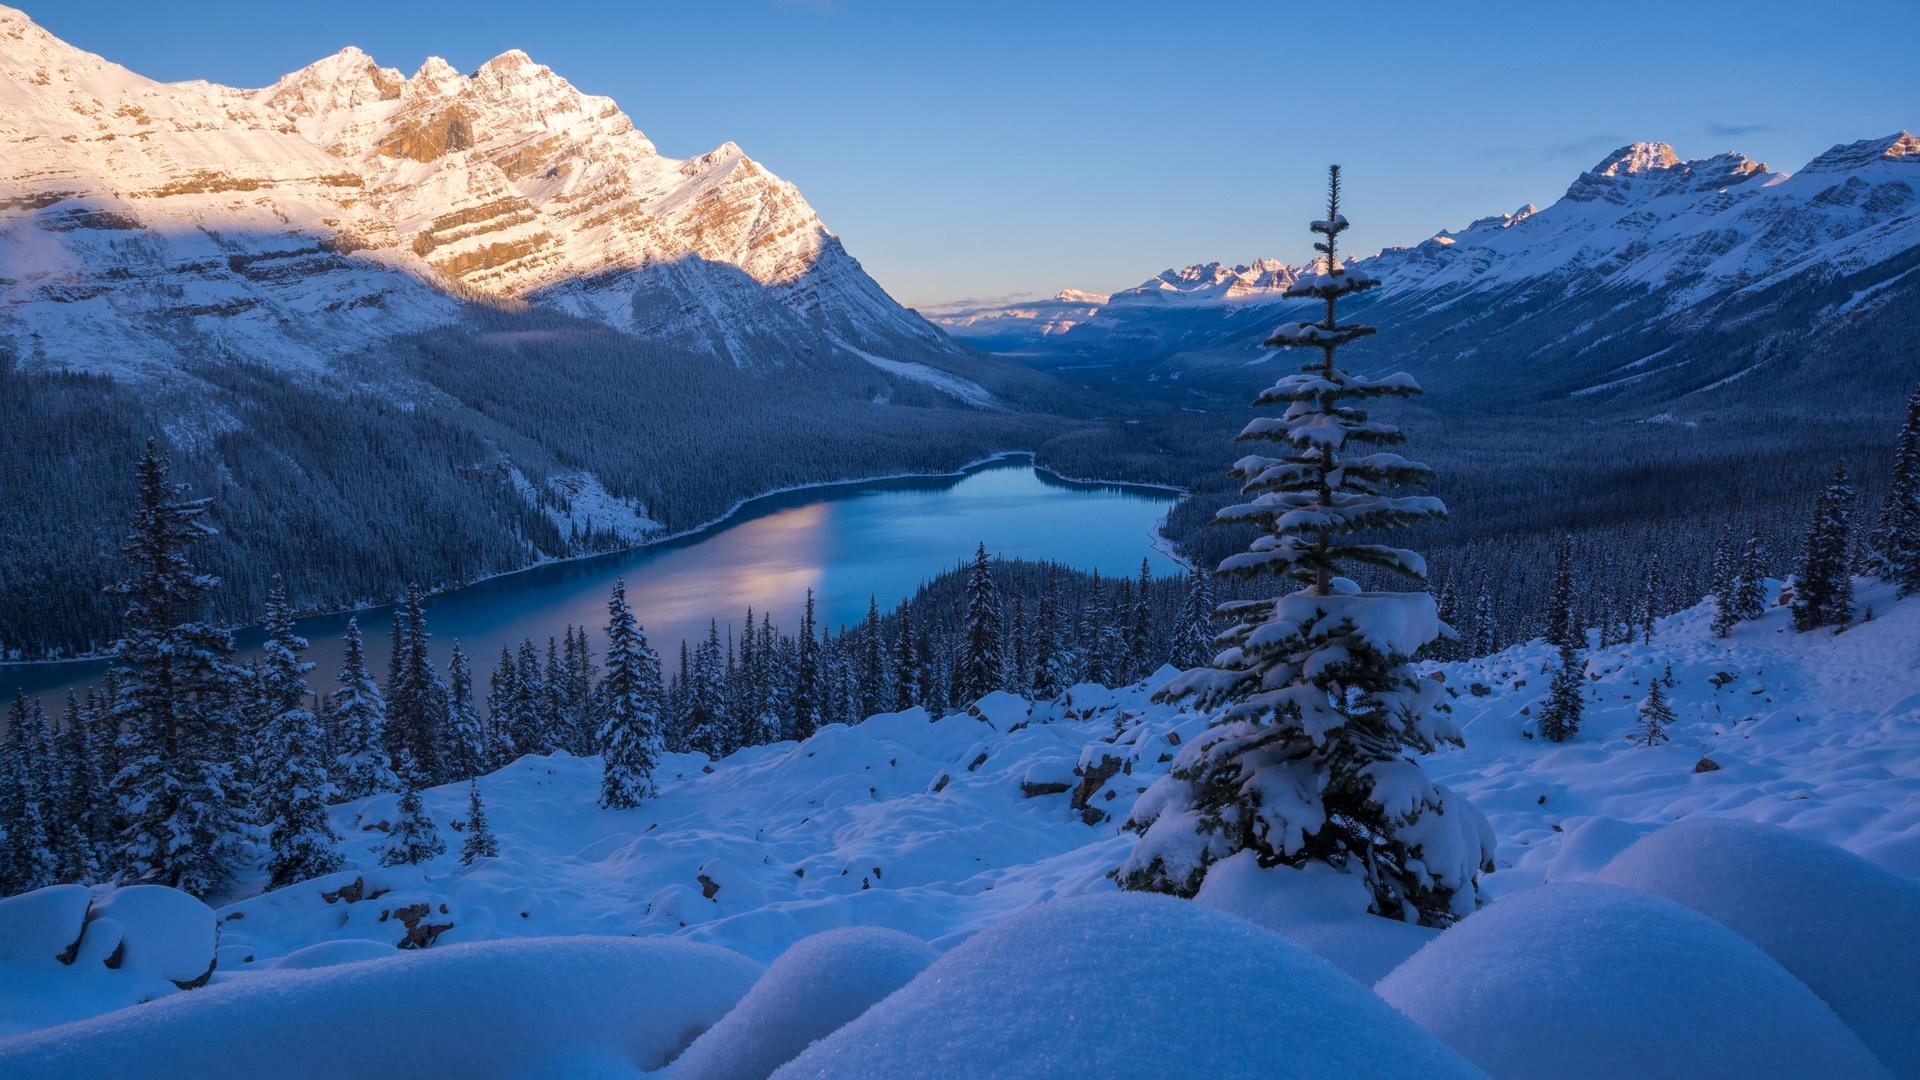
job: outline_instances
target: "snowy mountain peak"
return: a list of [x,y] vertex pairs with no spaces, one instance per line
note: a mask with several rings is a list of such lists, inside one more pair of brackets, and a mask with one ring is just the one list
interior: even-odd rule
[[1589,171],[1596,176],[1634,175],[1655,169],[1668,167],[1678,163],[1680,159],[1671,145],[1658,142],[1638,142],[1622,147],[1615,151]]
[[843,249],[798,191],[728,143],[691,161],[666,159],[610,98],[587,95],[519,49],[499,54],[468,75],[432,56],[409,78],[350,46],[254,91],[197,82],[159,84],[56,39],[16,9],[0,7],[0,252],[14,272],[0,286],[0,307],[19,334],[72,343],[62,362],[79,369],[124,368],[133,354],[172,369],[185,354],[122,325],[134,310],[164,318],[187,338],[211,334],[271,364],[307,365],[376,334],[444,322],[456,308],[447,291],[526,299],[750,364],[823,334],[814,349],[842,344],[952,353],[949,341],[887,296]]
[[1882,161],[1909,164],[1920,164],[1920,139],[1904,131],[1879,139],[1857,141],[1850,144],[1838,144],[1814,159],[1801,172],[1806,173],[1839,172],[1849,171]]

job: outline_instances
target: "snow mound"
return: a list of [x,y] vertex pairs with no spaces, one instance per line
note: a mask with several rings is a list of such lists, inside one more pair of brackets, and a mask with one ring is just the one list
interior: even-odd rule
[[1920,895],[1920,884],[1839,848],[1776,826],[1735,819],[1686,820],[1647,836],[1614,859],[1594,879],[1658,894],[1706,914],[1760,947],[1826,1001],[1849,1027],[1901,1078],[1920,1078]]
[[1194,902],[1236,915],[1280,934],[1305,947],[1367,986],[1388,974],[1440,931],[1368,913],[1373,897],[1362,879],[1318,862],[1296,868],[1282,866],[1262,869],[1253,851],[1243,851],[1212,865]]
[[582,937],[444,946],[375,963],[263,974],[174,996],[145,1006],[0,1041],[0,1074],[14,1080],[126,1075],[135,1067],[143,1080],[246,1078],[336,1080],[348,1076],[457,1076],[467,1080],[520,1080],[531,1075],[616,1076],[659,1067],[736,1003],[762,971],[759,965],[725,949],[674,940]]
[[339,939],[319,943],[293,952],[271,963],[269,970],[307,970],[367,960],[392,958],[398,955],[397,950],[386,942],[367,939]]
[[1151,1076],[1159,1079],[1311,1076],[1318,1080],[1416,1076],[1428,1080],[1482,1075],[1368,991],[1301,947],[1245,921],[1186,901],[1151,895],[1112,893],[1046,902],[989,927],[949,952],[908,985],[778,1070],[779,1080],[813,1077],[938,1078]]
[[1754,945],[1699,913],[1663,898],[1607,885],[1563,883],[1532,889],[1495,903],[1448,929],[1376,986],[1380,996],[1498,1080],[1698,1080],[1703,1077],[1740,1077],[1744,1080],[1859,1080],[1888,1076],[1871,1054],[1816,996]]
[[205,981],[214,966],[216,931],[213,910],[184,892],[152,884],[115,889],[95,904],[87,886],[59,885],[0,900],[0,1036],[61,1024],[170,995]]
[[935,960],[937,954],[926,943],[901,932],[872,927],[848,927],[813,935],[798,942],[781,955],[733,1010],[692,1044],[665,1075],[674,1080],[763,1080],[814,1042],[847,1024],[880,1000],[904,986]]

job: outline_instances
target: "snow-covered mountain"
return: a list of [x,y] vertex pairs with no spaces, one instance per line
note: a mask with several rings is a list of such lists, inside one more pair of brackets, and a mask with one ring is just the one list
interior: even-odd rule
[[[1909,275],[1920,262],[1920,139],[1904,133],[1834,146],[1795,173],[1778,173],[1735,152],[1685,161],[1665,143],[1636,143],[1617,150],[1577,178],[1553,205],[1486,217],[1408,247],[1390,248],[1356,263],[1384,284],[1352,307],[1383,330],[1362,348],[1382,363],[1409,364],[1438,380],[1487,389],[1524,379],[1547,383],[1558,395],[1595,399],[1661,397],[1718,389],[1770,365],[1780,371],[1815,351],[1811,344],[1869,324],[1920,305],[1920,280]],[[1297,268],[1260,260],[1245,268],[1206,264],[1164,273],[1114,298],[1069,332],[1047,339],[1048,349],[1156,374],[1244,366],[1261,355],[1260,342],[1301,303],[1277,298]]]
[[315,365],[376,335],[448,322],[469,302],[540,305],[760,367],[821,350],[878,352],[903,360],[960,352],[938,331],[894,302],[859,266],[796,190],[730,143],[686,161],[663,157],[610,98],[587,95],[516,49],[465,75],[433,57],[409,78],[351,47],[254,91],[195,81],[163,85],[58,40],[16,10],[0,7],[0,267],[0,330],[23,356],[80,369],[165,371],[214,349],[279,366]]

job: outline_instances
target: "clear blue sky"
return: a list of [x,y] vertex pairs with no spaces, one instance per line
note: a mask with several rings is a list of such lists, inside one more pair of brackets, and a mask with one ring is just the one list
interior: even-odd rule
[[466,70],[517,47],[591,93],[611,95],[668,156],[690,156],[731,140],[797,186],[882,284],[906,304],[1130,286],[1171,265],[1264,256],[1304,261],[1326,163],[1346,167],[1353,251],[1410,243],[1473,218],[1556,199],[1578,172],[1629,140],[1666,140],[1688,157],[1734,149],[1791,171],[1831,144],[1920,127],[1919,2],[1706,2],[1238,4],[712,0],[554,3],[216,0],[10,0],[58,36],[154,78],[258,86],[351,43],[409,74],[430,54]]

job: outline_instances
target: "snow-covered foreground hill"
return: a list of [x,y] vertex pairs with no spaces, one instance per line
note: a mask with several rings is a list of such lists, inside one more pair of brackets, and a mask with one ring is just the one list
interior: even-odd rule
[[[1496,830],[1498,870],[1483,881],[1490,905],[1445,933],[1365,915],[1366,893],[1340,874],[1222,863],[1196,903],[1119,896],[1107,875],[1133,843],[1119,828],[1137,797],[1209,718],[1148,700],[1171,672],[1117,691],[1086,684],[1040,706],[1001,693],[937,722],[918,709],[825,729],[808,741],[747,749],[721,762],[673,755],[660,796],[632,812],[599,810],[597,760],[531,756],[479,781],[502,855],[462,867],[452,855],[417,868],[377,868],[393,795],[336,807],[350,870],[192,916],[132,889],[94,902],[95,922],[71,943],[87,897],[42,902],[40,923],[0,907],[0,1031],[23,1032],[164,996],[166,1001],[0,1042],[0,1058],[32,1076],[152,1052],[209,1025],[271,1026],[282,1009],[381,1029],[389,1000],[481,1030],[528,995],[558,994],[573,1020],[507,1039],[533,1058],[502,1058],[469,1075],[532,1075],[591,1057],[575,1074],[624,1075],[660,1066],[732,1007],[769,962],[774,973],[675,1075],[761,1075],[831,1030],[783,1075],[1113,1075],[1196,1052],[1197,1002],[1219,1002],[1199,957],[1226,937],[1242,942],[1221,956],[1264,956],[1247,992],[1366,1047],[1337,1069],[1308,1054],[1303,1075],[1607,1075],[1540,1068],[1560,1043],[1613,1068],[1630,1052],[1664,1064],[1636,1075],[1880,1076],[1862,1041],[1900,1076],[1920,1075],[1888,1013],[1920,1002],[1920,605],[1867,583],[1860,594],[1877,616],[1842,633],[1795,634],[1782,608],[1715,640],[1705,606],[1661,620],[1653,643],[1591,650],[1585,727],[1571,744],[1547,745],[1528,736],[1550,652],[1537,642],[1466,663],[1426,665],[1447,686],[1468,746],[1425,758],[1428,775],[1477,804]],[[1676,723],[1662,748],[1628,743],[1650,680],[1671,668]],[[428,792],[428,806],[457,853],[468,791],[456,785]],[[341,1029],[311,1068],[381,1061],[382,1048]],[[613,1040],[583,1016],[618,1007],[656,1018]],[[1791,834],[1701,831],[1700,818],[1783,825]],[[1090,1001],[1164,1036],[1136,1047]],[[22,945],[32,937],[76,946],[78,961],[61,965]],[[1260,1062],[1201,1058],[1209,1075],[1254,1075]],[[109,951],[99,924],[126,936],[118,969],[88,963]],[[808,1010],[858,984],[831,1024]],[[824,939],[782,958],[795,943],[844,927],[889,928]],[[1348,979],[1378,990],[1428,1034],[1404,1023]],[[255,1030],[232,1048],[235,1060],[274,1043]],[[969,1070],[953,1064],[967,1046],[1000,1064]],[[244,1074],[217,1054],[194,1058],[215,1075]],[[550,986],[564,965],[586,965],[572,990]],[[217,946],[210,989],[173,990],[202,973]],[[1859,956],[1805,940],[1830,930]],[[1027,998],[1058,981],[1052,1004]],[[401,1075],[431,1073],[400,1055]],[[937,1015],[938,1038],[915,1038]]]

